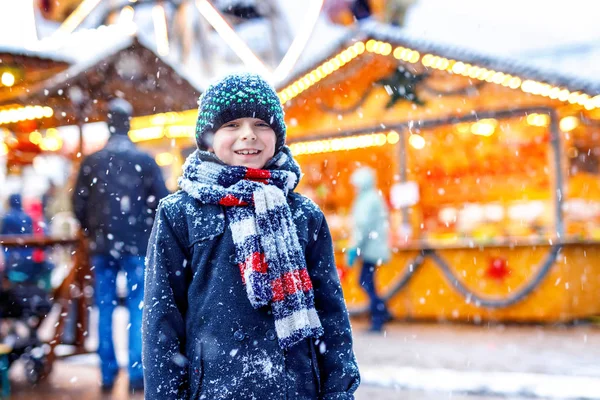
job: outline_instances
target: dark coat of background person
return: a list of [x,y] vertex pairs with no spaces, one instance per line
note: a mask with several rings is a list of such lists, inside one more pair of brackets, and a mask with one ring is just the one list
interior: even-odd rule
[[145,347],[143,356],[146,373],[146,400],[189,399],[238,399],[351,400],[360,380],[352,348],[352,334],[334,260],[332,240],[323,214],[313,202],[296,193],[289,194],[288,200],[314,290],[316,309],[328,318],[321,318],[325,334],[319,339],[306,339],[284,351],[279,346],[270,307],[253,308],[241,283],[229,221],[223,209],[217,205],[195,206],[196,200],[182,190],[162,200],[149,246],[156,246],[156,251],[149,251],[146,281],[143,331]]
[[74,212],[85,233],[90,239],[90,254],[112,255],[116,258],[122,254],[145,256],[156,209],[159,200],[168,194],[160,169],[152,157],[135,146],[125,132],[112,132],[105,147],[87,157],[82,163],[73,195]]

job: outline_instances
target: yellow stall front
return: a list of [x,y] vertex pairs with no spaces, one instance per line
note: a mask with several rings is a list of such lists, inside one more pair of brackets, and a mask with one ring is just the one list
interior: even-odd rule
[[433,320],[557,322],[589,317],[600,312],[600,245],[600,85],[548,74],[502,60],[416,40],[384,25],[365,25],[341,43],[338,50],[325,59],[319,60],[280,88],[279,94],[287,112],[288,140],[305,173],[299,190],[312,198],[326,213],[335,241],[338,266],[349,308],[356,313],[366,310],[366,297],[357,283],[358,271],[344,265],[343,251],[349,244],[353,191],[348,178],[358,166],[371,166],[377,171],[378,185],[389,206],[394,258],[377,270],[377,284],[397,318]]

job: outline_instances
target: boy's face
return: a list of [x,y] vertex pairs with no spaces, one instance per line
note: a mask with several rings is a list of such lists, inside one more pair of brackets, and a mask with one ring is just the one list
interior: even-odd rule
[[241,166],[260,169],[264,167],[269,160],[273,157],[275,152],[276,138],[275,132],[267,123],[260,119],[254,118],[241,118],[227,122],[222,125],[214,134],[212,149],[217,157],[226,164],[233,166]]

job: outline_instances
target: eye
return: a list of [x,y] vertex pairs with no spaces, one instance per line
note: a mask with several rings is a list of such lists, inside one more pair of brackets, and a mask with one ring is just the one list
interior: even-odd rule
[[258,123],[257,121],[255,125],[261,127],[270,127],[270,125],[263,121],[259,121]]
[[224,127],[229,128],[235,128],[239,126],[239,124],[235,122],[228,122],[230,123],[226,123],[222,126]]

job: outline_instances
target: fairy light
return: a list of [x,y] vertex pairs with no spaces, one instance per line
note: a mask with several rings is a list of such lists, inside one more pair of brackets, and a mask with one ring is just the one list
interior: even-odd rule
[[475,135],[483,136],[487,137],[492,135],[494,133],[497,126],[497,120],[493,119],[481,119],[471,125],[471,132]]
[[574,116],[568,116],[563,118],[562,118],[559,123],[560,130],[564,132],[569,132],[573,130],[579,126],[580,122],[578,118]]
[[4,86],[8,87],[12,87],[15,83],[16,80],[14,75],[12,73],[8,72],[3,72],[0,78],[0,83]]
[[174,125],[165,127],[165,136],[169,138],[184,138],[193,137],[195,133],[195,125],[188,125],[184,126],[178,125]]
[[422,149],[424,148],[426,143],[425,139],[421,136],[417,134],[411,134],[409,138],[409,144],[414,148],[418,150]]
[[130,130],[128,134],[130,138],[133,142],[137,142],[144,141],[160,139],[165,136],[164,135],[163,129],[162,125],[157,127],[150,127],[138,129]]
[[29,134],[29,141],[34,144],[37,145],[38,145],[41,143],[42,139],[42,134],[38,131],[34,131]]
[[354,150],[372,147],[380,147],[389,144],[393,145],[399,142],[399,135],[396,131],[391,131],[386,134],[382,132],[378,133],[359,135],[341,138],[336,138],[302,142],[294,143],[289,146],[293,156],[325,153]]
[[338,69],[342,67],[364,53],[368,46],[371,47],[375,44],[371,43],[367,46],[362,42],[356,42],[311,71],[307,73],[280,91],[278,95],[281,102],[285,103],[317,83]]
[[54,112],[52,108],[45,106],[27,106],[23,107],[16,107],[0,110],[0,125],[6,124],[15,123],[26,120],[33,120],[38,119],[49,118],[53,116]]
[[546,114],[543,114],[534,113],[527,115],[527,116],[526,120],[529,125],[533,126],[542,127],[546,127],[549,125],[550,121],[550,116]]
[[162,166],[160,167],[165,166],[173,164],[174,158],[172,154],[167,152],[162,152],[164,153],[159,153],[155,158],[157,165]]
[[[447,72],[499,85],[515,90],[520,90],[525,93],[531,94],[582,106],[589,110],[600,108],[600,94],[593,97],[587,94],[576,91],[572,92],[565,88],[530,79],[525,79],[503,72],[470,64],[429,53],[422,54],[415,50],[401,46],[393,48],[390,43],[373,39],[369,39],[366,43],[359,41],[325,62],[279,92],[279,98],[283,104],[296,97],[308,88],[365,52],[387,56],[391,54],[395,59],[409,63],[416,63],[420,61],[424,67]],[[305,79],[304,86],[298,83]]]

